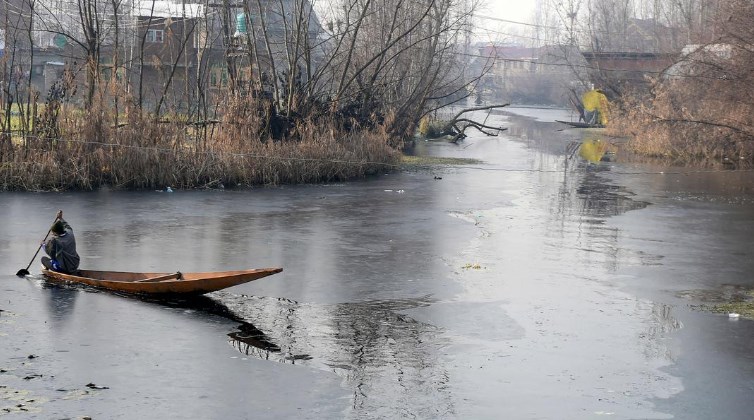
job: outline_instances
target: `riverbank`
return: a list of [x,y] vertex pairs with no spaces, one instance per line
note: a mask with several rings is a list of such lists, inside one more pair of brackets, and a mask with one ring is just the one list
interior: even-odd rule
[[[754,199],[749,178],[733,171],[677,173],[666,168],[610,162],[590,164],[565,155],[567,146],[585,138],[544,118],[490,117],[510,129],[495,138],[475,133],[461,144],[419,141],[415,153],[436,163],[448,158],[481,160],[479,164],[377,174],[364,181],[263,188],[189,191],[172,194],[142,191],[47,194],[2,193],[0,211],[10,222],[0,240],[3,292],[0,325],[0,409],[35,411],[40,418],[113,418],[125,413],[134,418],[422,418],[661,419],[748,419],[754,406],[751,398],[753,322],[697,309],[706,299],[702,291],[751,289]],[[83,268],[121,271],[216,271],[232,268],[281,266],[283,273],[208,295],[201,306],[156,303],[81,288],[50,285],[40,278],[37,260],[24,280],[14,274],[28,264],[58,207],[75,230]]]
[[[634,154],[673,166],[738,169],[749,169],[754,167],[754,135],[750,130],[751,113],[744,101],[722,102],[720,106],[708,106],[716,101],[721,91],[714,89],[707,93],[714,96],[714,100],[699,100],[706,95],[689,95],[689,87],[672,82],[656,86],[652,97],[624,97],[611,113],[611,119],[606,132],[611,135],[630,138],[625,147]],[[741,103],[741,107],[731,107],[730,103]]]
[[390,145],[385,133],[366,129],[349,133],[310,124],[299,129],[303,132],[300,140],[276,141],[263,141],[247,128],[235,126],[218,127],[211,135],[201,137],[193,130],[189,132],[183,127],[153,124],[105,130],[106,136],[67,135],[52,140],[38,137],[28,137],[19,145],[4,143],[0,150],[0,191],[88,191],[105,187],[117,190],[148,190],[170,188],[188,189],[261,185],[299,184],[350,180],[392,170],[398,166],[401,153]]

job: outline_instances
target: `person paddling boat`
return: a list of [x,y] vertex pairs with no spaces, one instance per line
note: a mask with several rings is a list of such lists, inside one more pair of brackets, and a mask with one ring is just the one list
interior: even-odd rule
[[59,210],[50,231],[54,236],[41,244],[48,256],[43,256],[40,261],[46,269],[69,274],[77,272],[79,266],[80,258],[76,250],[76,240],[72,228],[63,218],[63,211]]

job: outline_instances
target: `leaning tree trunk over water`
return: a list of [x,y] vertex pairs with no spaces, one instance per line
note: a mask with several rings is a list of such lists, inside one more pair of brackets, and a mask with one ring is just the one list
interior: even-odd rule
[[[497,132],[507,130],[507,128],[488,126],[485,121],[481,123],[472,119],[463,117],[462,116],[467,113],[477,111],[489,110],[506,107],[511,104],[500,104],[498,105],[494,105],[479,107],[465,109],[457,113],[451,120],[446,123],[444,131],[446,135],[452,135],[452,142],[457,142],[467,137],[465,131],[469,128],[474,128],[489,136],[497,136]],[[492,131],[484,131],[486,130],[494,130]]]

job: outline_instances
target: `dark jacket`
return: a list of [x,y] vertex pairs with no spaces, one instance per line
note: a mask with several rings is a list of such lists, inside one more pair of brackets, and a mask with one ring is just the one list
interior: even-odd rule
[[57,262],[63,272],[71,273],[76,271],[79,266],[80,258],[76,250],[76,243],[73,231],[69,224],[62,219],[58,219],[63,223],[65,231],[63,234],[54,236],[52,239],[48,240],[45,246],[45,251],[51,258]]

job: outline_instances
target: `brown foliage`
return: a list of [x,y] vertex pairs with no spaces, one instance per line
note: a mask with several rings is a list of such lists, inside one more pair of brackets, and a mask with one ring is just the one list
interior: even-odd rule
[[629,147],[640,154],[669,159],[675,163],[708,165],[731,164],[750,167],[754,162],[754,75],[751,71],[754,65],[754,27],[749,23],[754,21],[754,5],[747,1],[731,0],[719,17],[718,24],[722,35],[715,43],[702,46],[684,58],[682,64],[676,66],[677,74],[656,80],[649,98],[625,97],[618,116],[610,126],[616,134],[632,136]]
[[210,187],[221,184],[230,186],[335,181],[361,177],[391,167],[398,157],[398,152],[390,146],[385,132],[378,129],[349,132],[339,131],[333,122],[300,120],[293,125],[285,141],[273,141],[265,129],[269,120],[245,99],[237,97],[230,100],[222,121],[208,126],[199,126],[167,122],[141,117],[139,113],[128,114],[126,125],[116,127],[114,115],[99,101],[90,112],[62,108],[59,120],[60,138],[33,136],[26,138],[26,145],[7,146],[0,157],[0,184],[4,190],[43,190],[94,189],[106,185],[120,189],[185,188]]

